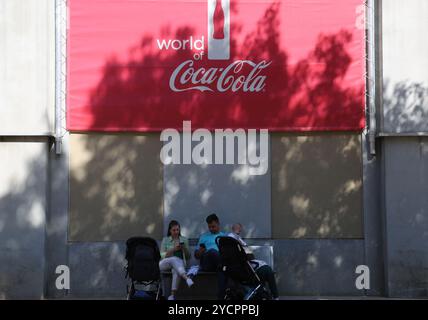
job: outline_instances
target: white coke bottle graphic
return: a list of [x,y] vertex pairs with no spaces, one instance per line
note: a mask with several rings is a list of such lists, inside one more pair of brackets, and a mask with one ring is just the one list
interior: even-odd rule
[[230,0],[208,0],[208,59],[213,60],[230,60]]

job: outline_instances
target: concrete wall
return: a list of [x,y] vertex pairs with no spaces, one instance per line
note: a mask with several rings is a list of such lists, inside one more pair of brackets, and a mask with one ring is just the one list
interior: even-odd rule
[[2,0],[0,5],[0,164],[2,168],[0,174],[0,298],[15,299],[39,299],[44,296],[46,280],[45,258],[46,240],[46,218],[48,210],[49,181],[48,138],[35,138],[53,133],[55,63],[54,50],[55,46],[54,35],[54,1],[48,0]]
[[[205,219],[210,213],[215,213],[219,216],[221,224],[225,231],[230,231],[231,225],[238,222],[244,226],[242,236],[249,238],[271,238],[272,234],[271,227],[271,169],[270,165],[265,175],[250,175],[248,165],[191,165],[164,165],[164,234],[166,234],[168,224],[171,219],[179,220],[182,225],[184,235],[193,238],[197,238],[207,230]],[[236,160],[241,156],[236,139],[234,152]],[[258,139],[257,144],[258,151],[260,148]],[[226,154],[225,146],[222,155]],[[242,138],[247,139],[243,134]]]
[[[278,240],[274,241],[258,240],[249,240],[250,245],[273,245],[276,276],[281,295],[300,296],[363,296],[367,292],[356,290],[355,285],[355,267],[364,263],[364,240]],[[75,298],[112,298],[123,299],[126,295],[126,289],[127,281],[124,277],[124,260],[125,246],[123,241],[118,242],[95,242],[73,243],[68,244],[69,258],[69,264],[71,272],[71,289],[66,297]],[[208,282],[215,285],[215,278]],[[211,294],[215,295],[214,288]]]
[[[232,222],[244,223],[244,236],[248,238],[272,238],[271,219],[275,238],[362,238],[362,173],[360,136],[353,134],[333,134],[300,136],[292,135],[273,135],[272,166],[265,175],[252,176],[245,172],[245,167],[237,165],[211,165],[207,166],[187,165],[167,165],[163,170],[159,158],[160,144],[158,135],[140,136],[127,135],[71,134],[70,223],[70,241],[124,240],[134,234],[146,234],[161,240],[170,219],[176,219],[182,223],[184,235],[195,239],[206,230],[205,218],[211,211],[220,215],[224,229],[229,229]],[[273,179],[274,192],[271,196],[271,175]],[[273,206],[271,214],[271,198]]]
[[396,297],[428,297],[428,199],[426,195],[428,188],[428,138],[392,138],[385,141],[384,148],[384,162],[386,229],[387,261],[388,289],[389,295]]
[[370,290],[365,291],[368,296],[385,296],[386,292],[385,287],[385,268],[386,270],[385,257],[386,254],[384,246],[385,242],[384,236],[385,232],[384,211],[382,198],[383,192],[383,184],[381,180],[382,166],[382,155],[380,152],[382,140],[378,140],[376,145],[378,152],[377,156],[370,155],[369,148],[369,138],[368,134],[364,133],[361,138],[362,142],[363,180],[363,215],[364,237],[364,255],[365,265],[369,266],[371,276],[370,281]]
[[382,5],[382,15],[383,89],[384,93],[383,100],[383,130],[387,132],[400,133],[424,131],[428,131],[428,41],[425,40],[424,33],[428,28],[428,1],[424,0],[383,0]]
[[53,133],[55,75],[54,71],[55,65],[55,22],[54,7],[55,1],[49,0],[1,0],[0,5],[0,120],[0,135],[40,135]]
[[163,227],[162,164],[159,157],[161,144],[158,134],[140,135],[120,135],[90,134],[86,135],[72,134],[70,138],[70,206],[69,241],[102,241],[123,240],[136,235],[145,235],[160,239],[162,235]]
[[48,175],[49,179],[48,186],[48,194],[47,201],[48,207],[46,215],[45,256],[45,298],[64,298],[70,293],[66,290],[57,290],[55,283],[57,277],[56,270],[57,266],[64,265],[69,266],[68,232],[69,218],[69,133],[63,137],[63,142],[62,146],[63,152],[61,155],[56,155],[53,144],[49,149],[48,162]]
[[45,223],[47,184],[47,139],[28,139],[0,138],[0,158],[2,170],[0,170],[0,257],[0,299],[39,299],[43,297],[44,285],[45,261],[44,257],[45,247]]
[[365,291],[357,290],[355,286],[355,268],[359,265],[364,264],[364,240],[282,240],[274,242],[274,257],[276,266],[278,286],[282,295],[297,296],[362,296],[366,294]]
[[362,170],[361,143],[360,136],[356,134],[319,134],[307,135],[273,134],[272,139],[272,213],[273,237],[277,239],[298,238],[363,238],[362,205]]
[[71,276],[70,291],[68,297],[75,298],[111,298],[122,299],[126,298],[126,292],[127,279],[125,279],[124,264],[125,245],[124,242],[86,242],[84,243],[74,243],[69,245],[69,264]]
[[[381,151],[382,163],[381,179],[383,186],[383,200],[385,244],[385,271],[387,294],[394,297],[428,297],[428,248],[427,244],[428,234],[428,203],[426,199],[427,181],[427,138],[416,137],[416,133],[427,136],[428,132],[428,43],[422,35],[428,27],[428,2],[423,0],[400,1],[396,0],[383,0],[382,7],[383,96],[383,118],[381,122],[384,133],[391,133],[397,137],[383,137]],[[399,136],[403,134],[414,134],[414,137]]]
[[[274,263],[281,295],[363,295],[367,293],[355,289],[355,268],[366,262],[365,240],[346,240],[346,238],[364,238],[362,223],[362,148],[360,136],[355,134],[295,135],[272,135],[272,164],[265,176],[248,176],[235,174],[242,168],[233,165],[223,166],[170,165],[163,167],[163,175],[159,176],[159,136],[146,137],[130,135],[70,134],[70,189],[69,240],[64,249],[58,244],[53,251],[65,252],[71,271],[71,289],[66,296],[74,298],[105,297],[123,298],[127,282],[123,279],[124,251],[124,240],[136,230],[144,234],[144,225],[156,221],[165,227],[170,219],[178,219],[182,224],[184,233],[194,239],[206,230],[205,216],[212,211],[216,212],[221,218],[224,229],[228,229],[230,223],[241,221],[246,229],[244,234],[248,242],[254,245],[273,245]],[[149,194],[155,194],[154,200],[148,207],[148,217],[142,209],[136,212],[137,220],[120,217],[105,225],[112,229],[103,229],[103,221],[123,209],[124,213],[129,213],[128,205],[140,205]],[[310,206],[306,219],[295,219],[289,201],[295,193],[307,191]],[[133,187],[138,178],[150,175],[142,180],[142,196],[134,200],[126,198],[128,188]],[[285,230],[293,230],[297,225],[308,230],[308,234],[297,236]],[[289,189],[285,192],[278,187],[283,185],[279,179],[285,179]],[[278,239],[295,238],[294,240],[272,240],[272,230],[276,230]],[[158,198],[163,200],[163,210],[158,216]],[[122,199],[109,208],[110,197]],[[379,286],[373,285],[373,295],[380,291]],[[272,197],[271,188],[279,188]],[[150,234],[159,240],[162,234]],[[59,205],[65,207],[67,203],[65,199]],[[153,186],[163,186],[161,192]],[[318,233],[321,227],[326,233]]]
[[[125,249],[123,240],[136,233],[150,235],[160,239],[170,218],[179,219],[193,238],[204,228],[203,218],[213,210],[219,214],[225,226],[238,220],[244,223],[251,245],[273,245],[278,284],[282,295],[388,295],[396,297],[428,297],[427,202],[424,192],[427,188],[428,138],[408,137],[378,139],[376,158],[368,155],[367,135],[337,134],[299,136],[278,134],[271,137],[271,166],[267,176],[249,178],[237,167],[161,166],[158,158],[161,145],[157,136],[79,134],[65,135],[63,155],[55,155],[47,138],[12,138],[5,135],[39,135],[53,132],[54,72],[54,0],[2,0],[0,6],[0,165],[7,170],[0,170],[0,298],[124,298],[126,286],[123,270]],[[383,81],[382,130],[391,133],[427,132],[428,45],[416,35],[427,28],[428,9],[426,0],[384,0],[382,13]],[[355,267],[362,264],[369,265],[371,273],[371,290],[358,292],[355,287]],[[71,290],[57,291],[55,269],[59,265],[68,265],[71,270]]]

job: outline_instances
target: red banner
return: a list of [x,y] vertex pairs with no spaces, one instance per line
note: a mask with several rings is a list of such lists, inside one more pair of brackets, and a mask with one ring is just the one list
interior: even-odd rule
[[249,128],[282,131],[360,130],[364,127],[365,81],[364,0],[358,0],[167,0],[69,0],[67,128],[72,131],[158,131],[167,128],[181,129],[183,121],[192,121],[192,128]]

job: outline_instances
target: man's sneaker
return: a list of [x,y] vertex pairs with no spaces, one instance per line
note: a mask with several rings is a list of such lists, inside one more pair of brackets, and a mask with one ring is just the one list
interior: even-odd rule
[[186,282],[188,286],[189,287],[193,286],[194,283],[192,279],[188,278],[187,277]]
[[168,300],[175,300],[175,296],[174,295],[170,295],[168,298]]

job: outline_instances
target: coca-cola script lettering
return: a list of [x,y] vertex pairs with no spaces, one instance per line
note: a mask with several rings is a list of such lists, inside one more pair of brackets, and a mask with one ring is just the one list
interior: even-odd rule
[[195,69],[193,60],[187,60],[179,65],[174,71],[171,76],[169,84],[171,89],[176,92],[180,92],[192,90],[198,90],[202,92],[208,91],[212,92],[216,91],[221,92],[225,92],[229,91],[234,92],[240,91],[247,92],[261,92],[265,87],[266,76],[260,73],[272,63],[264,60],[257,64],[248,60],[241,60],[235,61],[225,68],[215,68],[217,67],[207,68],[202,67]]

